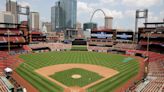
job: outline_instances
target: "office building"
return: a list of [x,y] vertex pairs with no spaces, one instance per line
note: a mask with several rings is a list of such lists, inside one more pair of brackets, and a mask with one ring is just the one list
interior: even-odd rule
[[[14,14],[13,14],[10,12],[0,12],[0,23],[16,23]],[[0,25],[0,27],[7,27],[4,25]]]
[[17,8],[17,4],[16,0],[6,0],[6,10],[7,12],[11,12],[13,14],[15,18],[13,19],[15,19],[15,23],[18,23],[18,17]]
[[76,29],[76,25],[77,21],[76,22],[77,18],[77,0],[60,0],[55,3],[55,6],[52,7],[51,10],[51,16],[52,28],[53,32],[54,30],[56,31],[60,31],[64,29]]
[[64,29],[65,27],[64,13],[62,9],[60,1],[59,1],[55,3],[55,6],[51,7],[51,19],[52,27],[52,31],[60,31]]
[[33,31],[39,31],[40,29],[39,30],[40,26],[40,22],[39,13],[37,12],[30,12],[30,30]]
[[88,29],[97,29],[97,24],[96,23],[92,23],[88,22],[89,23],[84,23],[83,26],[83,30],[86,31]]
[[55,24],[56,24],[55,21],[55,6],[51,7],[51,21],[52,27],[52,31],[55,32],[55,27],[56,29]]
[[65,17],[64,15],[65,19],[65,25],[67,28],[71,28],[75,29],[76,27],[77,20],[76,22],[77,18],[77,0],[60,0],[62,9],[64,10],[62,11],[66,11],[64,13]]
[[52,32],[52,24],[49,22],[44,22],[43,21],[42,26],[45,26],[47,28],[47,32]]

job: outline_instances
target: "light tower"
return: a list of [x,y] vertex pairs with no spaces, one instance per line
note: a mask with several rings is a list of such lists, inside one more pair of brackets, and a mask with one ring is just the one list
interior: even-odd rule
[[138,42],[138,20],[140,19],[144,19],[146,24],[148,21],[148,9],[141,10],[137,9],[139,10],[136,10],[136,14],[135,23],[135,31],[134,35],[135,35],[133,40],[135,41],[136,39]]

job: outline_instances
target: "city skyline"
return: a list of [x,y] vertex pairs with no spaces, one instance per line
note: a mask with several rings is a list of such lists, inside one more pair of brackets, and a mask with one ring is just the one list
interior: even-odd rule
[[[94,10],[99,8],[105,11],[106,15],[114,17],[113,24],[114,28],[119,28],[132,29],[134,30],[135,12],[136,9],[143,9],[147,8],[149,11],[149,17],[148,21],[151,22],[159,21],[163,21],[164,11],[164,0],[144,0],[146,1],[140,0],[100,0],[89,0],[91,1],[83,0],[77,0],[77,22],[86,23],[84,22],[89,22],[91,16]],[[43,21],[50,21],[51,19],[51,8],[55,3],[58,0],[51,0],[47,1],[39,0],[16,0],[22,5],[28,5],[31,7],[31,11],[35,11],[40,13],[41,19]],[[97,12],[94,17],[92,22],[96,22],[100,25],[98,26],[103,26],[104,24],[104,17],[102,13],[101,12]],[[5,0],[1,0],[2,3],[0,3],[0,11],[4,11],[6,7],[5,6],[6,3]]]

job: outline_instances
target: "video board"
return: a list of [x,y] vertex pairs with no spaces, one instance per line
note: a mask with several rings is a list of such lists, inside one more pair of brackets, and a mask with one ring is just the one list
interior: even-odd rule
[[113,36],[113,32],[92,32],[91,34],[91,38],[98,38],[103,39],[112,38]]
[[132,41],[133,39],[133,32],[117,32],[116,36],[116,40],[121,40]]

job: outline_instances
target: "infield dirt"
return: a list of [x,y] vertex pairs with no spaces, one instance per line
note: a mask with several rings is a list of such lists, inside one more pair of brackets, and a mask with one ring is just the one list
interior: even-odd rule
[[[86,64],[58,64],[60,65],[55,65],[42,68],[35,70],[35,72],[52,81],[53,82],[54,82],[59,85],[65,89],[65,92],[85,92],[84,90],[88,89],[88,88],[101,82],[119,73],[119,72],[113,69],[112,69],[105,67],[96,65]],[[73,68],[79,68],[84,69],[89,71],[94,72],[102,76],[103,76],[103,78],[94,82],[83,87],[82,88],[78,87],[68,87],[65,85],[55,80],[50,77],[49,76],[56,73],[57,72],[65,71],[66,70],[71,69]]]

